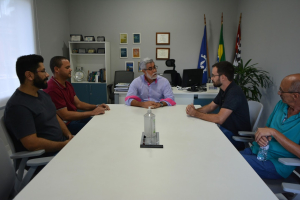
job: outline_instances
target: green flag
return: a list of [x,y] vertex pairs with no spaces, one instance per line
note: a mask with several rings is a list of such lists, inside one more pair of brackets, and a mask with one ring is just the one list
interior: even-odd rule
[[221,25],[220,39],[219,40],[218,55],[217,62],[224,61],[226,61],[225,54],[225,50],[223,36],[223,22]]

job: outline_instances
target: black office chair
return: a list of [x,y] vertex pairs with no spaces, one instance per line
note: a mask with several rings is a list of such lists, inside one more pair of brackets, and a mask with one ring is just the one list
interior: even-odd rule
[[169,67],[173,67],[173,70],[166,70],[162,73],[167,74],[171,74],[171,78],[172,80],[171,85],[173,86],[177,86],[177,85],[181,86],[182,82],[182,80],[180,74],[174,69],[176,68],[175,63],[175,59],[170,59],[166,60],[166,66]]
[[114,84],[109,84],[107,87],[109,99],[111,100],[111,103],[114,103],[114,89],[116,85],[116,84],[121,83],[131,83],[133,81],[134,77],[134,72],[133,72],[122,70],[118,71],[115,71],[114,82]]

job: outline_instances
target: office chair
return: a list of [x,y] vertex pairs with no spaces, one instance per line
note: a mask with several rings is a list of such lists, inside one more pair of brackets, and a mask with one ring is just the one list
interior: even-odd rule
[[133,81],[134,77],[134,72],[133,72],[122,70],[118,71],[115,71],[114,82],[114,84],[109,84],[107,87],[109,99],[111,100],[111,103],[114,103],[114,90],[115,86],[119,83],[131,83]]
[[[30,158],[40,156],[45,153],[45,150],[32,151],[28,151],[16,152],[15,149],[14,145],[10,136],[6,128],[4,121],[4,117],[3,115],[0,121],[1,121],[1,125],[3,133],[5,136],[8,144],[11,150],[12,154],[9,158],[13,159],[13,163],[15,171],[16,176],[15,191],[18,192],[29,182],[35,173],[37,168],[40,166],[43,166],[50,162],[53,157],[45,157],[32,159],[28,160]],[[28,171],[27,172],[25,177],[23,177],[25,170],[26,164],[29,168],[30,167]]]
[[172,84],[172,86],[177,86],[177,85],[181,86],[182,82],[182,80],[180,74],[175,70],[176,66],[175,63],[175,59],[168,59],[167,61],[166,59],[166,63],[165,61],[167,67],[173,67],[173,70],[166,70],[162,73],[167,74],[171,74]]
[[258,123],[261,116],[261,114],[263,110],[263,106],[260,102],[252,101],[248,101],[249,111],[251,128],[252,132],[246,131],[240,131],[237,133],[241,136],[233,136],[233,139],[236,141],[244,142],[245,143],[245,147],[249,147],[249,142],[253,142],[254,140],[254,136],[255,132],[257,129]]

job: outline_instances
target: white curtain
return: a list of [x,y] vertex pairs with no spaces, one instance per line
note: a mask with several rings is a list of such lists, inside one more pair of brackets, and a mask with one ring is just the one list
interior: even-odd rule
[[0,107],[5,106],[7,101],[9,98],[20,84],[18,78],[16,74],[15,65],[16,61],[19,56],[30,54],[36,54],[35,24],[33,0],[0,0]]

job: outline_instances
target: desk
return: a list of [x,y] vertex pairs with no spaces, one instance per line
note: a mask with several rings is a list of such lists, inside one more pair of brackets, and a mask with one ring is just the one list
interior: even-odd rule
[[[194,99],[214,99],[218,93],[198,92],[191,92],[184,90],[179,90],[175,87],[172,87],[172,90],[174,95],[175,101],[177,104],[178,105],[187,105],[193,103]],[[125,104],[125,99],[127,92],[114,92],[115,105],[116,104]]]
[[143,125],[143,116],[147,110],[142,108],[119,105],[110,105],[111,109],[103,115],[95,116],[71,141],[19,194],[15,200],[48,200],[119,199],[131,200],[142,199],[176,200],[181,199],[230,200],[277,199],[265,184],[243,158],[235,149],[219,129],[216,124],[189,117],[185,113],[186,106],[179,105],[152,110],[156,117],[156,130],[160,132],[160,142],[164,145],[164,149],[145,149],[139,147]]

